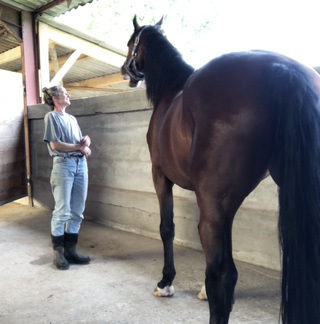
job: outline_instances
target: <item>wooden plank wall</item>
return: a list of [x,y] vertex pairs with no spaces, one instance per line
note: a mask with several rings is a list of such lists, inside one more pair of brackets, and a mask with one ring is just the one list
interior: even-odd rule
[[24,137],[23,122],[24,112],[22,74],[0,70],[0,87],[3,91],[0,92],[0,184],[0,205],[26,195],[26,167],[25,160]]

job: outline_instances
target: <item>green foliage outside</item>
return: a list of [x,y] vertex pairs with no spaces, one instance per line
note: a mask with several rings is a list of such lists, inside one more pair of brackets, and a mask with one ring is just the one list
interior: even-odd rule
[[120,0],[96,0],[91,3],[70,12],[59,18],[59,21],[83,32],[88,33],[119,49],[126,50],[126,45],[129,38],[133,31],[132,18],[137,14],[139,25],[153,24],[160,20],[163,15],[164,17],[163,28],[168,38],[181,52],[184,47],[189,52],[195,51],[193,47],[196,38],[202,37],[212,29],[214,20],[217,15],[216,4],[220,1],[212,1],[200,2],[198,7],[196,0],[150,0],[146,2],[145,0],[128,1]]
[[120,50],[126,51],[127,42],[133,31],[132,19],[136,13],[140,25],[154,24],[164,16],[163,29],[170,42],[174,44],[183,55],[186,61],[195,67],[199,67],[212,58],[227,52],[255,49],[265,49],[285,54],[312,66],[319,66],[320,48],[316,41],[319,28],[319,18],[320,2],[315,0],[305,1],[277,0],[164,0],[95,0],[91,3],[72,11],[58,18],[62,23],[89,34]]

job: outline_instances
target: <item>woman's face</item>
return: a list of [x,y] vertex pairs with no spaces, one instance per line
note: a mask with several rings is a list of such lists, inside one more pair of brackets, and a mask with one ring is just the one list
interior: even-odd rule
[[61,87],[59,90],[59,94],[60,94],[59,98],[56,98],[57,102],[57,104],[61,107],[66,107],[70,105],[70,95],[69,95],[64,87]]

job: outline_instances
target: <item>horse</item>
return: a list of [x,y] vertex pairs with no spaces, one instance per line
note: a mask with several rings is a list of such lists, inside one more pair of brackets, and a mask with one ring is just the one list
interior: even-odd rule
[[275,52],[259,50],[230,53],[214,58],[199,69],[195,69],[184,61],[180,52],[168,41],[162,30],[163,17],[157,24],[140,26],[135,15],[133,22],[134,31],[128,42],[128,54],[121,69],[124,79],[130,79],[130,86],[137,87],[141,80],[145,82],[147,97],[153,107],[147,137],[152,165],[152,175],[160,209],[160,233],[164,250],[164,263],[162,275],[154,294],[158,296],[170,296],[174,294],[173,281],[176,273],[174,264],[173,245],[174,233],[173,196],[172,189],[175,184],[185,189],[194,191],[200,212],[198,230],[206,262],[205,286],[208,299],[210,324],[227,324],[234,301],[234,291],[238,276],[232,253],[232,225],[235,214],[245,198],[269,172],[278,187],[279,199],[279,212],[278,229],[282,260],[281,302],[279,319],[285,324],[303,324],[320,323],[320,123],[320,78],[316,71],[290,58]]

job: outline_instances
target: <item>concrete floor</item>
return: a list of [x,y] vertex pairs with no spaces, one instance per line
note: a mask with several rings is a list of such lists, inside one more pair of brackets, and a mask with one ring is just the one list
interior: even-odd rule
[[[55,323],[88,323],[137,324],[144,323],[163,324],[185,324],[208,323],[208,302],[198,300],[197,295],[203,283],[205,266],[202,252],[175,245],[175,258],[177,274],[174,282],[175,294],[172,298],[157,298],[151,294],[161,276],[162,266],[162,245],[160,241],[120,231],[85,221],[82,226],[78,248],[80,252],[90,255],[92,262],[84,266],[72,265],[68,271],[57,270],[52,264],[52,249],[50,241],[50,227],[51,211],[38,208],[32,208],[16,203],[10,203],[0,207],[0,274],[1,278],[0,299],[0,323]],[[280,298],[279,288],[280,284],[280,273],[243,263],[237,262],[239,278],[236,288],[236,301],[230,317],[230,324],[269,324],[278,323]]]

